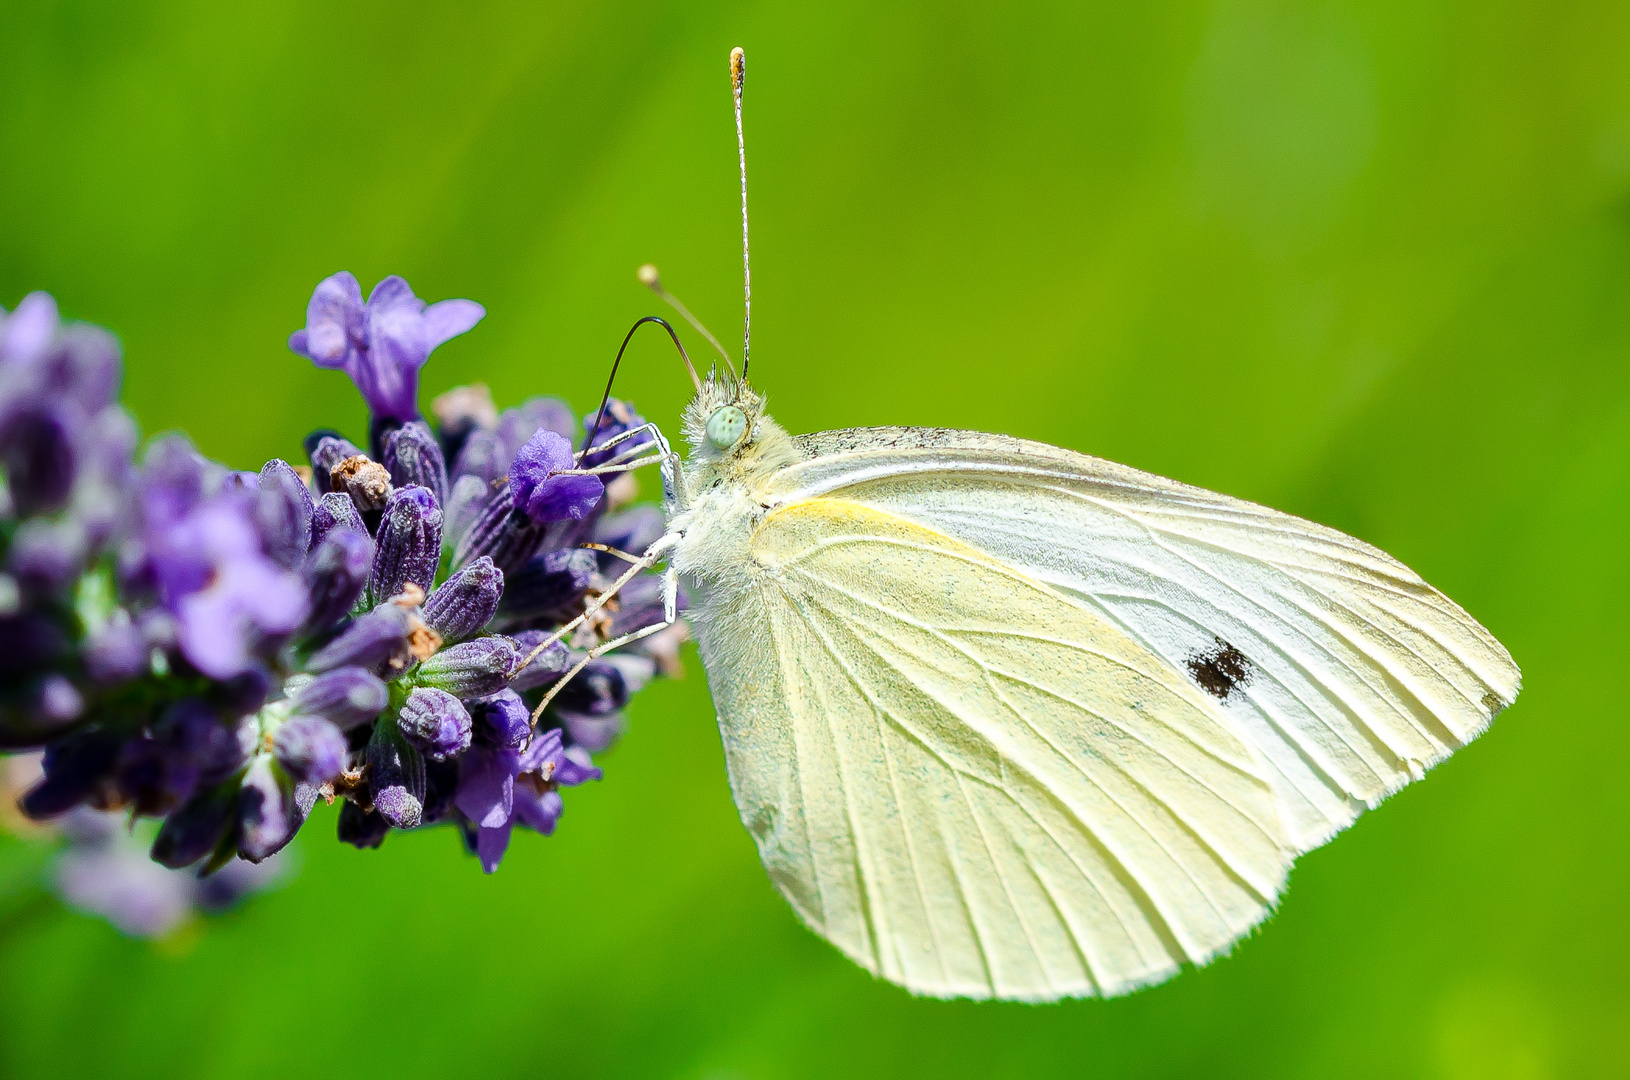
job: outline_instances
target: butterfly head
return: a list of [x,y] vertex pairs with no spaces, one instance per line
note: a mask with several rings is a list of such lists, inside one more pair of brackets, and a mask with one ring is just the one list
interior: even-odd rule
[[716,369],[710,372],[684,413],[683,430],[691,452],[690,463],[732,474],[753,473],[762,468],[778,468],[797,458],[789,435],[764,412],[764,397],[747,384],[728,373]]
[[732,375],[716,368],[709,373],[684,413],[684,431],[694,458],[711,459],[727,456],[751,442],[763,414],[763,397]]

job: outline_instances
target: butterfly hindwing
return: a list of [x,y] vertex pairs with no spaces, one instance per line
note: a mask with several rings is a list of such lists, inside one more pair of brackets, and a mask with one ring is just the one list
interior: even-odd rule
[[868,969],[921,993],[1025,999],[1117,993],[1169,976],[1182,961],[1205,961],[1263,918],[1281,889],[1291,854],[1262,759],[1210,695],[1084,603],[933,528],[842,498],[794,501],[766,515],[750,539],[755,584],[714,603],[695,624],[716,701],[737,803],[772,877],[808,922]]

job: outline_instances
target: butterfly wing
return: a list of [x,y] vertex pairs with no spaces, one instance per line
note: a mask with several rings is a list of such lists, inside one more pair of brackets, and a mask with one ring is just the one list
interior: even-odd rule
[[1282,887],[1291,855],[1262,760],[1211,699],[1181,673],[1085,604],[941,532],[850,500],[797,500],[765,516],[751,536],[752,582],[709,597],[692,613],[720,717],[734,795],[772,878],[807,922],[867,969],[920,993],[1038,1000],[1122,992],[1167,977],[1184,961],[1204,962],[1263,918]]
[[1500,643],[1463,610],[1391,556],[1340,532],[1247,502],[1043,444],[968,432],[894,428],[828,432],[799,440],[807,459],[777,475],[767,500],[841,497],[945,534],[1085,605],[1212,696],[1262,757],[1292,846],[1300,852],[1322,843],[1361,813],[1479,734],[1519,693],[1520,671]]

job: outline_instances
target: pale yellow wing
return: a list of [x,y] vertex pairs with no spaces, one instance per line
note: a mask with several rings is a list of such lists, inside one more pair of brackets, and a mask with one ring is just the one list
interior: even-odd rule
[[869,970],[921,994],[1039,1000],[1127,991],[1214,956],[1266,916],[1283,885],[1291,854],[1261,760],[1214,702],[1174,669],[1085,605],[939,532],[845,500],[814,498],[768,513],[751,539],[750,584],[714,601],[696,626],[718,710],[736,801],[773,880],[808,924]]
[[938,429],[880,428],[829,432],[798,439],[805,460],[780,471],[760,496],[771,505],[828,496],[857,502],[950,536],[1086,605],[1175,670],[1216,694],[1218,705],[1266,762],[1286,831],[1299,852],[1321,844],[1371,806],[1477,736],[1519,693],[1521,672],[1501,644],[1460,607],[1390,555],[1338,531],[1254,504],[1070,451],[1002,436]]

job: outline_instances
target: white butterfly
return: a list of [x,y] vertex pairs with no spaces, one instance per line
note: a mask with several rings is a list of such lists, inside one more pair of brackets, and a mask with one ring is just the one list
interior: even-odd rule
[[1464,611],[1387,554],[1331,528],[1085,455],[1001,436],[925,428],[854,429],[793,438],[762,411],[762,397],[728,375],[712,375],[685,413],[691,458],[682,466],[663,443],[670,530],[629,573],[665,557],[692,597],[689,613],[714,698],[736,802],[772,879],[807,924],[868,970],[925,995],[1034,1000],[1124,993],[1216,956],[1270,913],[1293,861],[1480,733],[1518,694],[1521,675],[1504,647]]
[[[1331,528],[1092,457],[1004,436],[921,428],[852,429],[793,438],[763,412],[763,399],[745,382],[718,372],[701,384],[683,419],[692,455],[682,464],[655,428],[670,527],[622,579],[665,559],[669,624],[679,578],[693,600],[688,612],[714,697],[735,800],[772,880],[804,921],[864,968],[923,995],[1039,1000],[1126,993],[1216,956],[1271,913],[1292,862],[1479,734],[1518,694],[1521,675],[1505,648],[1459,607],[1389,555]],[[596,654],[662,629],[662,623],[595,649]]]

